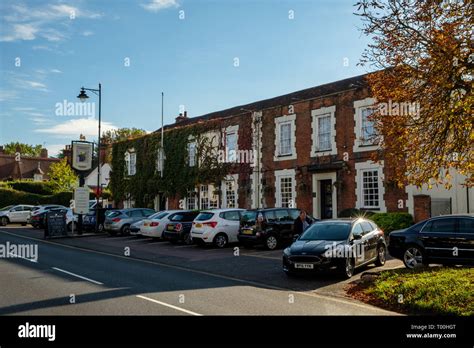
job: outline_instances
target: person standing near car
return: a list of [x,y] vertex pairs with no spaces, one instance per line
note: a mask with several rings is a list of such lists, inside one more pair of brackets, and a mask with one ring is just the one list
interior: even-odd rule
[[307,215],[306,211],[304,210],[300,210],[300,212],[299,216],[295,219],[293,227],[293,234],[296,235],[300,235],[310,226],[312,222],[310,218]]

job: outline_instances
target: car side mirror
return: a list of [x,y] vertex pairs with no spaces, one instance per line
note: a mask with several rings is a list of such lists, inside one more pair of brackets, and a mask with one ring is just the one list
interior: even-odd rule
[[293,242],[294,242],[301,236],[299,234],[295,234],[293,237]]
[[362,237],[362,235],[360,234],[353,234],[353,238],[356,240],[360,240]]

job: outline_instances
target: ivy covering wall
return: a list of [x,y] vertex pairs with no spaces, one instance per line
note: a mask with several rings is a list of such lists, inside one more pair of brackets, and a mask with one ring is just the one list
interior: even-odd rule
[[[112,157],[112,169],[110,186],[113,199],[118,202],[129,198],[135,200],[136,206],[145,207],[153,207],[153,201],[156,195],[161,193],[168,197],[179,196],[184,197],[199,184],[218,184],[228,174],[228,164],[219,162],[215,151],[221,149],[220,140],[221,122],[217,121],[208,121],[204,124],[198,124],[165,130],[164,141],[164,150],[166,158],[164,164],[163,178],[156,168],[158,150],[161,146],[161,132],[153,133],[142,137],[113,144]],[[125,158],[125,154],[129,149],[134,149],[136,156],[136,174],[128,177]],[[199,162],[199,166],[190,167],[188,163],[188,147],[189,139],[194,139],[196,143],[196,163]],[[216,140],[202,135],[205,134],[214,134]]]

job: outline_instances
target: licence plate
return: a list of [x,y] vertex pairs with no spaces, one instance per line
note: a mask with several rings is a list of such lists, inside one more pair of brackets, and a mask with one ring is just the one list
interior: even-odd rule
[[202,226],[202,224],[200,223],[198,223],[194,226],[197,228],[201,228]]
[[174,230],[174,226],[172,225],[168,225],[167,228],[168,231],[173,231]]
[[251,235],[253,234],[253,230],[251,229],[244,229],[243,228],[242,233],[247,235]]
[[314,265],[313,264],[299,263],[295,263],[295,268],[304,269],[314,269]]

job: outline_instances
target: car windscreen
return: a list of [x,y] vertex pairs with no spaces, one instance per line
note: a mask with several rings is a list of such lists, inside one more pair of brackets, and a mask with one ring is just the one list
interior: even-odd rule
[[157,213],[156,213],[148,217],[148,219],[154,219],[159,220],[169,215],[169,213],[165,212],[159,212]]
[[254,222],[256,221],[257,213],[256,211],[246,211],[242,213],[241,221],[245,223],[246,222]]
[[170,221],[183,221],[185,218],[185,214],[181,213],[180,213],[173,215],[170,219]]
[[14,205],[10,205],[5,207],[4,207],[0,209],[0,211],[10,210],[13,206]]
[[335,222],[333,223],[316,223],[311,226],[302,235],[298,240],[305,240],[309,241],[314,240],[329,240],[334,241],[345,240],[348,238],[351,228],[351,223],[339,223]]
[[194,219],[197,221],[203,221],[211,219],[214,215],[214,213],[208,212],[202,212]]
[[111,213],[106,215],[108,219],[109,218],[113,218],[116,217],[123,214],[121,213],[123,212],[117,211],[111,211],[113,212],[109,212]]

